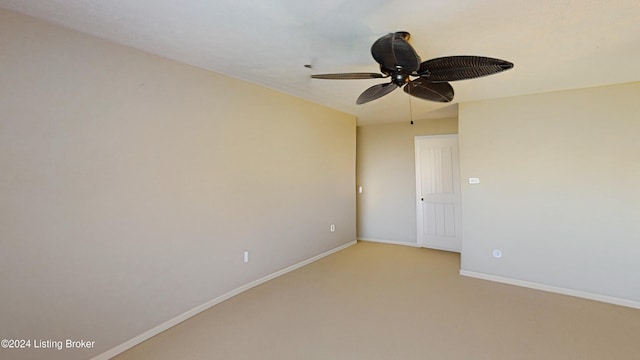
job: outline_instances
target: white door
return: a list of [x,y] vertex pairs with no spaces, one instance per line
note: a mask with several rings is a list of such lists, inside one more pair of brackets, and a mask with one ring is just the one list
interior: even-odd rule
[[417,189],[417,241],[419,246],[457,252],[461,252],[461,235],[460,182],[458,148],[458,135],[438,135],[434,136],[415,136],[416,185]]

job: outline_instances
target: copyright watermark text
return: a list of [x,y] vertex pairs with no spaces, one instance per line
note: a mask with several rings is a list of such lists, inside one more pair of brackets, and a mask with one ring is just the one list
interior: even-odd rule
[[41,339],[1,339],[0,344],[1,348],[6,349],[53,349],[57,350],[70,349],[93,349],[95,345],[95,341],[91,341],[82,339],[76,339],[54,340],[49,339],[45,340]]

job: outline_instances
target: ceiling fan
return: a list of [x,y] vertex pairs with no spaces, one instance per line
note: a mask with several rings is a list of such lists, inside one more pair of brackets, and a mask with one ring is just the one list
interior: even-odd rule
[[340,73],[311,75],[315,79],[362,79],[391,78],[391,82],[375,85],[365,90],[357,99],[356,104],[363,104],[379,98],[391,92],[397,88],[404,86],[403,90],[410,95],[427,100],[439,102],[451,102],[454,96],[454,90],[448,82],[468,79],[495,74],[512,68],[513,64],[507,61],[493,58],[476,56],[450,56],[437,58],[421,62],[420,58],[409,43],[410,36],[409,32],[399,31],[401,32],[390,33],[376,40],[371,47],[372,56],[380,65],[381,73]]

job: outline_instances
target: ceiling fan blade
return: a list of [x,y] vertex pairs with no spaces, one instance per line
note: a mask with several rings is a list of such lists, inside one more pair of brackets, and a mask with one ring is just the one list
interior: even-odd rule
[[369,79],[382,78],[387,77],[383,75],[378,73],[334,73],[332,74],[323,74],[311,75],[311,78],[318,79],[329,79],[333,80],[352,79]]
[[504,60],[486,57],[474,56],[449,56],[428,60],[421,63],[417,73],[432,82],[439,82],[454,81],[475,78],[495,74],[513,68],[513,63]]
[[454,95],[454,91],[451,85],[446,82],[436,82],[436,83],[428,81],[424,78],[418,78],[408,83],[403,89],[407,93],[413,96],[426,100],[441,102],[449,102],[453,100]]
[[379,98],[395,90],[398,86],[393,83],[386,83],[382,84],[378,84],[371,87],[364,91],[358,98],[356,102],[358,105],[366,103]]
[[390,33],[382,37],[375,41],[371,48],[371,52],[374,59],[385,69],[394,70],[399,67],[410,73],[418,70],[420,65],[420,58],[412,47],[408,42],[410,35],[406,32],[398,32],[394,33]]

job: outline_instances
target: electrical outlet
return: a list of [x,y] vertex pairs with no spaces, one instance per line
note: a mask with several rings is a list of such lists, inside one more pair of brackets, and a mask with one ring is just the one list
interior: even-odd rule
[[496,258],[501,258],[503,255],[502,251],[498,249],[494,249],[492,252],[493,257]]
[[249,253],[248,251],[244,251],[243,255],[243,259],[244,263],[248,263],[249,261]]
[[330,230],[331,232],[335,232],[335,224],[331,224],[330,226]]

